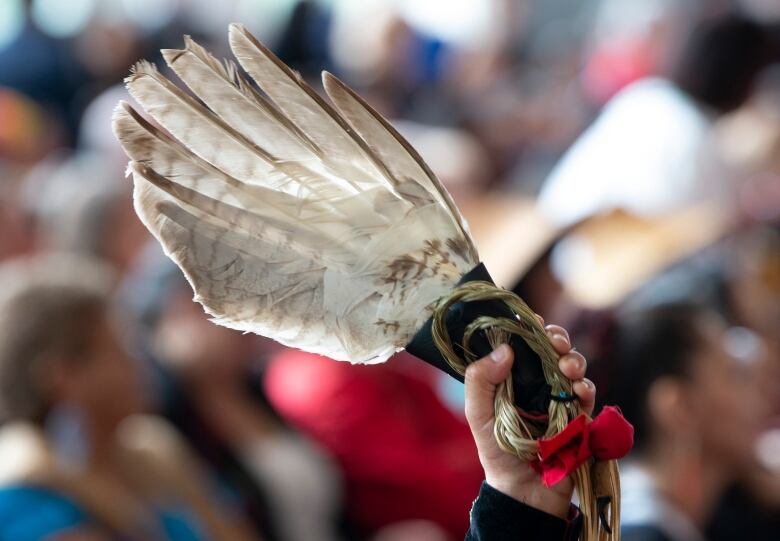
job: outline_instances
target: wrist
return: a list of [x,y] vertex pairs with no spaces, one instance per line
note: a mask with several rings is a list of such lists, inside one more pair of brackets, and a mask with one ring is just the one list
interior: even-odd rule
[[547,487],[543,486],[538,478],[530,479],[509,475],[486,475],[486,482],[494,489],[528,506],[565,520],[569,517],[571,504],[571,496],[567,496]]

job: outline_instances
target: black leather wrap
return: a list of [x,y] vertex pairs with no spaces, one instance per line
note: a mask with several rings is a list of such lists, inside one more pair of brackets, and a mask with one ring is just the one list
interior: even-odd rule
[[[513,386],[516,405],[526,412],[534,414],[547,414],[551,389],[545,380],[540,359],[522,338],[512,334],[509,344],[514,351],[515,359],[512,372]],[[452,305],[445,316],[446,325],[455,350],[459,352],[465,329],[476,317],[485,316],[516,318],[513,313],[506,304],[498,300],[485,301],[459,302]],[[436,347],[431,336],[432,317],[418,331],[405,349],[410,353],[463,382],[463,378],[452,369]],[[479,331],[473,335],[469,348],[481,357],[490,353],[492,349],[484,333]],[[458,285],[472,281],[483,281],[494,283],[483,263],[481,263],[462,277]]]

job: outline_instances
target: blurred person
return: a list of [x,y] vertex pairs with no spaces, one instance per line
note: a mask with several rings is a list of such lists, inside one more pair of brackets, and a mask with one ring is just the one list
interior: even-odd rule
[[267,369],[265,385],[269,400],[285,419],[327,449],[338,462],[344,474],[349,518],[355,522],[361,534],[367,536],[399,522],[422,520],[435,524],[446,533],[448,539],[461,538],[468,526],[468,510],[479,488],[482,476],[477,454],[466,423],[446,407],[435,391],[439,373],[407,354],[399,354],[384,364],[368,366],[353,365],[294,350],[285,350],[275,356]]
[[691,541],[704,538],[703,529],[712,518],[717,504],[730,482],[753,466],[757,438],[768,419],[768,408],[760,383],[763,376],[757,357],[737,357],[732,346],[735,333],[749,330],[729,328],[714,311],[691,303],[672,303],[620,317],[608,356],[614,369],[607,398],[619,405],[636,430],[635,448],[622,469],[622,537],[627,541]]
[[270,406],[262,388],[263,362],[271,352],[282,347],[265,338],[237,332],[214,324],[192,298],[192,291],[176,267],[162,255],[156,245],[146,256],[125,290],[126,296],[135,298],[136,314],[142,318],[152,359],[162,382],[160,401],[162,412],[181,432],[206,463],[225,491],[266,539],[279,541],[342,540],[342,489],[339,471],[325,453],[287,426]]
[[780,230],[768,223],[744,223],[713,242],[701,245],[671,266],[652,273],[641,286],[623,300],[623,305],[633,310],[650,308],[662,304],[692,300],[711,307],[730,325],[748,328],[760,338],[760,347],[766,351],[765,371],[767,376],[764,380],[767,401],[776,413],[780,413],[780,391],[775,383],[780,376]]
[[124,540],[153,541],[252,540],[236,519],[222,513],[197,462],[175,431],[160,419],[139,414],[145,408],[139,373],[122,345],[121,323],[110,304],[109,293],[111,282],[110,271],[93,261],[66,256],[45,255],[6,264],[0,271],[4,285],[0,302],[0,412],[3,422],[0,435],[0,538],[18,541],[86,539],[93,541]]
[[[672,302],[689,302],[693,299],[710,307],[732,326],[726,343],[731,353],[742,359],[759,358],[754,370],[761,374],[754,391],[760,399],[763,412],[771,416],[755,446],[756,459],[747,466],[737,470],[714,500],[713,508],[703,527],[704,536],[713,541],[733,541],[745,539],[756,541],[777,539],[780,532],[780,469],[776,466],[777,449],[772,440],[777,436],[780,419],[780,393],[777,383],[780,379],[780,355],[777,313],[779,291],[771,277],[780,271],[780,265],[772,261],[780,252],[769,241],[764,227],[751,226],[696,254],[653,279],[626,302],[645,310]],[[622,381],[610,381],[611,368],[595,363],[596,381],[608,392]],[[601,341],[608,343],[615,322]]]
[[757,390],[773,419],[758,439],[756,464],[739,472],[721,497],[706,529],[707,538],[716,541],[776,539],[780,533],[780,470],[777,463],[777,438],[780,419],[780,390],[777,384],[780,379],[780,319],[777,314],[780,303],[780,233],[766,224],[744,224],[742,228],[716,244],[705,249],[652,280],[628,301],[633,305],[647,307],[682,299],[695,299],[717,310],[730,325],[750,329],[755,332],[732,332],[729,342],[731,350],[743,358],[760,354],[763,360],[760,365],[761,377]]
[[594,123],[584,132],[558,163],[544,183],[539,196],[542,208],[557,224],[570,225],[588,216],[619,207],[640,216],[655,216],[695,203],[715,202],[723,206],[725,212],[733,212],[733,188],[728,169],[719,156],[712,132],[714,120],[738,107],[748,98],[758,74],[778,55],[770,29],[732,11],[703,19],[692,31],[684,47],[666,76],[642,79],[627,86],[610,100]]

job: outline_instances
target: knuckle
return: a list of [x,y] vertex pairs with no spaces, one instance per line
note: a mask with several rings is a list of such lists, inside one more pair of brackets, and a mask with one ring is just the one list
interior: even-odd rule
[[583,355],[574,351],[572,351],[560,357],[559,362],[567,369],[572,369],[583,373],[587,367],[587,361]]
[[596,392],[596,388],[594,383],[590,380],[585,378],[581,380],[582,388],[582,393],[588,397],[595,396]]
[[464,379],[466,384],[473,384],[481,379],[481,366],[479,362],[476,362],[471,364],[467,367],[464,375]]

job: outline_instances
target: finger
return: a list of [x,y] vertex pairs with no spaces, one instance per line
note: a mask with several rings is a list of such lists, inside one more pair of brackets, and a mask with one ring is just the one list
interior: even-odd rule
[[534,313],[534,315],[541,326],[544,327],[545,325],[545,321],[543,317],[541,315]]
[[596,393],[596,388],[592,381],[586,378],[576,381],[573,385],[573,393],[578,397],[581,408],[590,415],[593,411],[595,405]]
[[469,365],[465,374],[465,408],[467,421],[475,433],[480,430],[494,418],[494,401],[496,390],[496,386],[506,379],[510,372],[513,361],[513,351],[508,345],[504,344],[497,348],[489,355]]
[[587,362],[584,356],[576,350],[572,350],[559,358],[558,365],[560,370],[567,379],[574,381],[583,379],[585,375],[587,367]]
[[553,346],[557,353],[561,354],[565,354],[571,350],[571,345],[568,333],[564,328],[557,325],[546,325],[545,331]]

